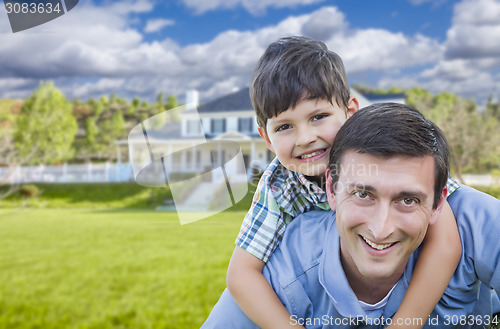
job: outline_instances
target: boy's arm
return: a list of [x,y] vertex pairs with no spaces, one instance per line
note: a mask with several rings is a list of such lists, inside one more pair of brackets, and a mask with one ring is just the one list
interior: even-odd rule
[[[435,225],[429,226],[428,230],[409,285],[403,300],[391,323],[387,328],[422,328],[426,323],[430,315],[446,289],[461,257],[462,252],[462,248],[457,226],[453,213],[447,201],[444,202],[443,208]],[[403,325],[406,319],[411,319],[411,321],[407,320],[412,325]]]
[[262,273],[264,262],[239,247],[235,247],[229,266],[227,274],[227,282],[228,290],[243,312],[257,325],[262,329],[279,328],[292,328],[296,329],[304,327],[297,325],[292,325],[290,319],[290,315]]

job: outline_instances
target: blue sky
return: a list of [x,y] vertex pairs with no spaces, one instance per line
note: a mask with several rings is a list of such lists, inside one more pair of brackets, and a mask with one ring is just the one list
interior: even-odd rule
[[435,92],[450,91],[483,104],[490,94],[500,94],[500,0],[330,0],[180,0],[162,1],[146,0],[100,1],[80,0],[79,4],[64,16],[32,29],[16,33],[11,32],[4,6],[0,6],[0,58],[0,98],[25,98],[43,80],[52,80],[70,99],[96,97],[112,93],[130,99],[135,96],[152,101],[160,91],[178,96],[181,103],[186,90],[195,89],[200,92],[200,100],[204,102],[246,86],[255,63],[269,43],[285,35],[303,34],[322,40],[343,58],[351,83],[364,83],[377,87],[399,86],[405,88],[419,86]]

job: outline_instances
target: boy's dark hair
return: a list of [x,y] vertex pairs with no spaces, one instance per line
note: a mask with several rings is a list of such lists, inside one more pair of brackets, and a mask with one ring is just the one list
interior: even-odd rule
[[302,36],[291,36],[282,38],[270,44],[257,63],[250,80],[250,97],[255,110],[259,126],[265,128],[268,119],[296,106],[297,103],[305,99],[323,99],[347,109],[350,96],[350,90],[346,73],[342,60],[337,54],[327,48],[323,42]]
[[434,123],[427,119],[417,110],[409,106],[396,103],[379,103],[364,108],[358,111],[350,117],[338,132],[331,148],[330,155],[330,171],[334,186],[338,181],[343,155],[350,150],[354,150],[359,153],[364,153],[381,158],[388,158],[396,156],[414,157],[433,156],[435,161],[435,179],[433,208],[437,207],[443,189],[447,181],[449,168],[449,153],[446,139],[442,131]]

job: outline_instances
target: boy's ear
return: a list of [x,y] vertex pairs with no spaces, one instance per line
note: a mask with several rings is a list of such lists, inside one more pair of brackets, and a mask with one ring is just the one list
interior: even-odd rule
[[431,217],[429,221],[429,225],[434,225],[437,221],[441,213],[446,202],[446,198],[447,194],[448,191],[446,186],[445,186],[442,191],[439,202],[436,208],[432,210]]
[[270,140],[264,128],[260,126],[259,125],[258,130],[259,134],[264,141],[265,141],[267,148],[271,151],[275,153],[274,149]]
[[328,201],[329,205],[332,210],[336,210],[336,201],[334,192],[333,187],[334,189],[332,178],[330,174],[330,170],[328,168],[325,175],[326,181],[326,189]]
[[347,114],[347,118],[350,118],[359,108],[359,103],[356,97],[352,96],[351,96],[348,103]]

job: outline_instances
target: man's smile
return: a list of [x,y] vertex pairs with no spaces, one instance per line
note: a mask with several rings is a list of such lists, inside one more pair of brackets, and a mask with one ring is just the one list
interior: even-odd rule
[[383,250],[388,248],[395,244],[397,242],[382,244],[378,244],[364,237],[365,236],[360,235],[360,236],[364,242],[372,248],[378,250]]

